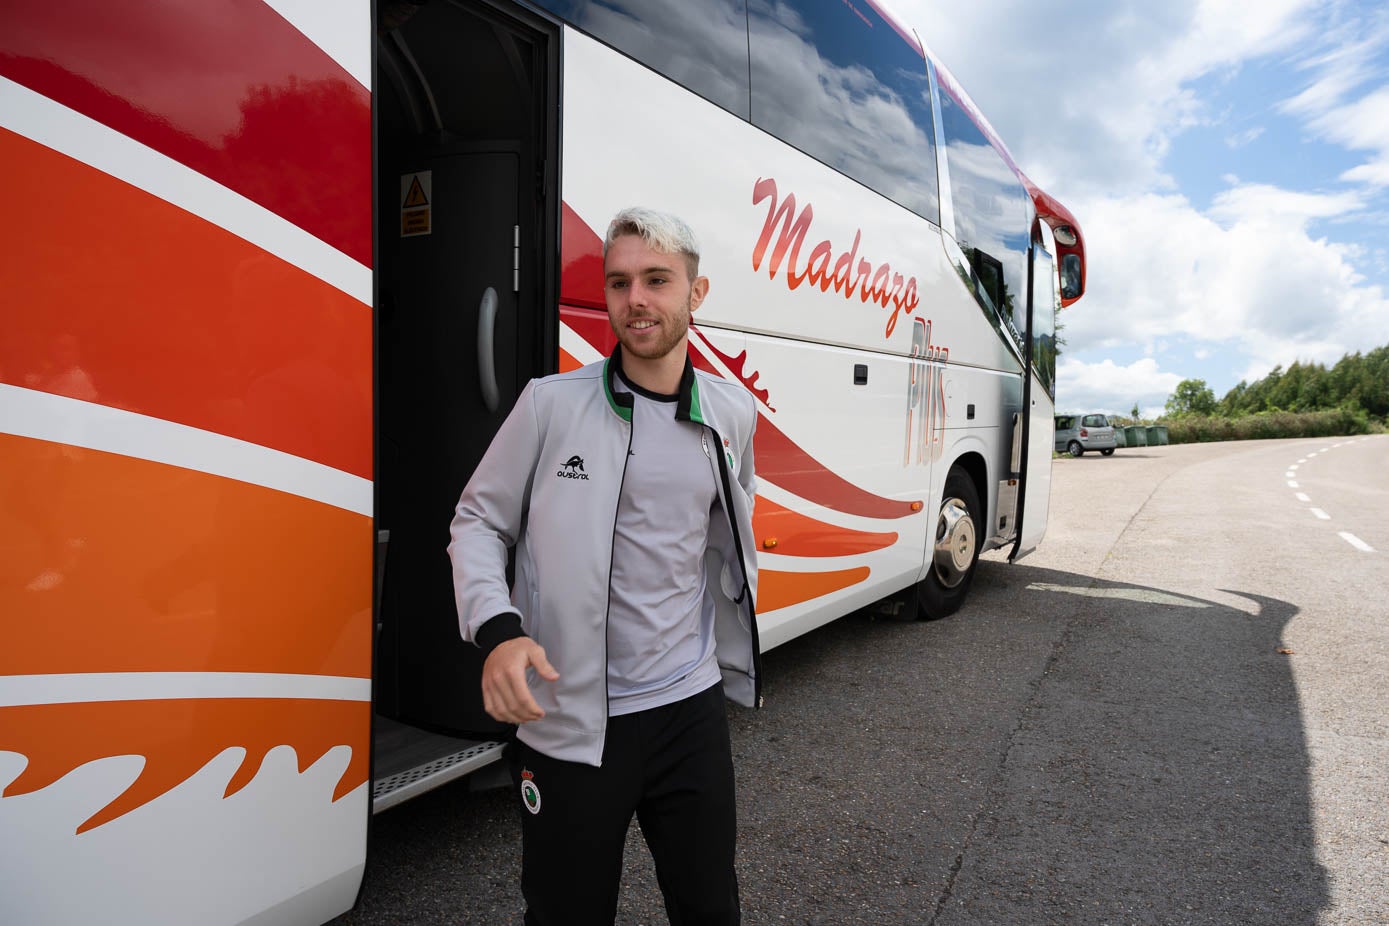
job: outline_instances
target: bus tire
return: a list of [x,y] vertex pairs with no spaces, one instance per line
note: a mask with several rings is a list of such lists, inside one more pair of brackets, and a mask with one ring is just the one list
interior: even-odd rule
[[947,477],[930,549],[930,559],[926,576],[917,586],[920,617],[924,620],[935,620],[954,614],[964,603],[973,579],[982,545],[983,536],[979,528],[983,521],[983,512],[974,483],[961,467],[952,467]]

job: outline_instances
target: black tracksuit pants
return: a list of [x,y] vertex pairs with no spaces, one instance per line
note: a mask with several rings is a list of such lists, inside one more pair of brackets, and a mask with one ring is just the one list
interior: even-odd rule
[[522,891],[527,904],[526,926],[610,926],[615,920],[626,832],[635,813],[652,856],[672,926],[725,926],[741,922],[733,854],[736,835],[734,781],[729,734],[721,684],[676,703],[609,719],[601,767],[552,759],[515,740],[509,750],[511,770],[522,821],[523,861]]

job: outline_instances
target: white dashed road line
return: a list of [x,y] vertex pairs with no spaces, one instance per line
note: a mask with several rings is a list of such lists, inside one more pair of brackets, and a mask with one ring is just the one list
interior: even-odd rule
[[[1284,474],[1289,488],[1296,489],[1300,488],[1299,483],[1295,480],[1297,468],[1319,454],[1325,453],[1334,448],[1342,447],[1342,442],[1309,453],[1306,457],[1299,459],[1296,464],[1289,464]],[[1376,552],[1373,547],[1361,540],[1350,532],[1340,531],[1338,535],[1353,547],[1363,552],[1370,553]],[[1321,508],[1309,506],[1308,510],[1319,520],[1331,520],[1331,516]],[[1303,503],[1311,503],[1310,495],[1300,491],[1295,493],[1296,500]]]
[[1371,553],[1376,551],[1370,546],[1351,533],[1342,531],[1338,535],[1349,544],[1362,552]]

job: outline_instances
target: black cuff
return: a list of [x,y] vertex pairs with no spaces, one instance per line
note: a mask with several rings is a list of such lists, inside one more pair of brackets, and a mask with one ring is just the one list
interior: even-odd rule
[[508,640],[526,636],[522,628],[520,617],[513,612],[507,612],[490,619],[481,626],[475,634],[475,643],[483,652],[484,660],[499,645]]

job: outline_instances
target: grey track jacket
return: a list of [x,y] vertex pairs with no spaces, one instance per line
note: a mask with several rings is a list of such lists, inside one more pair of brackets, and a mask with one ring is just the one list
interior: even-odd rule
[[[618,347],[610,358],[570,372],[534,380],[525,387],[463,492],[452,523],[450,548],[461,633],[471,643],[486,621],[503,614],[519,614],[524,632],[542,645],[561,678],[551,684],[528,671],[528,686],[546,716],[518,727],[518,737],[547,756],[599,766],[607,723],[607,622],[613,533],[632,430],[631,398],[611,388],[622,357]],[[706,588],[703,607],[714,612],[716,653],[727,698],[752,707],[759,701],[760,660],[754,608],[757,572],[751,517],[754,495],[753,434],[757,417],[753,398],[742,386],[694,370],[687,357],[675,416],[702,424],[711,432],[710,463],[725,517],[712,517],[706,555]],[[517,548],[514,588],[508,590],[505,577],[508,547]]]

